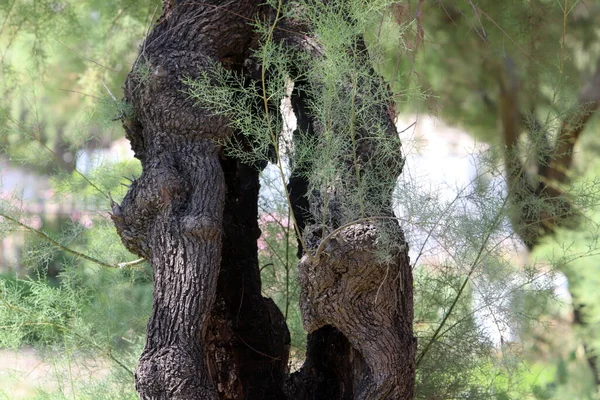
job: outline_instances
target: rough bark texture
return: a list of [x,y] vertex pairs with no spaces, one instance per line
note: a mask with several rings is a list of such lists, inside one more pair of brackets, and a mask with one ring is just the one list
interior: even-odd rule
[[[339,399],[348,400],[354,399],[354,392],[357,385],[357,377],[362,376],[365,370],[365,363],[360,353],[354,349],[344,334],[332,325],[326,325],[308,334],[306,359],[301,369],[289,378],[287,390],[290,398],[313,400]],[[310,204],[308,198],[309,181],[301,171],[295,170],[291,177],[287,188],[289,193],[299,233],[303,235],[307,225],[311,225],[316,222],[310,212]],[[291,99],[293,109],[297,119],[297,128],[295,135],[301,132],[312,137],[316,135],[314,124],[308,105],[309,98],[306,91],[308,83],[304,81],[297,81]],[[298,238],[298,258],[302,258],[304,251]]]
[[[256,39],[249,23],[260,10],[258,1],[225,2],[165,0],[163,14],[142,46],[140,55],[126,81],[125,98],[133,111],[124,117],[124,125],[136,157],[142,161],[143,173],[132,185],[121,205],[113,204],[113,219],[123,242],[130,251],[148,259],[154,270],[154,304],[148,325],[146,345],[136,371],[136,387],[142,399],[408,399],[413,397],[415,341],[412,334],[412,276],[403,234],[395,222],[369,221],[342,229],[323,243],[323,237],[313,233],[311,244],[324,246],[318,257],[303,258],[299,266],[304,324],[310,332],[306,364],[286,385],[289,336],[283,317],[273,302],[261,296],[256,241],[260,234],[257,221],[258,172],[263,165],[247,165],[223,156],[215,141],[236,134],[227,127],[227,121],[194,104],[186,94],[182,78],[193,78],[216,62],[247,76],[253,73],[244,69]],[[308,180],[298,179],[290,183],[294,210],[302,231],[305,223],[314,231],[312,214],[319,212],[318,190],[307,197]],[[359,126],[362,143],[356,150],[363,174],[384,166],[389,161],[376,155],[377,143]],[[317,57],[324,57],[314,39],[297,30],[277,39]],[[304,128],[319,136],[310,119],[307,98],[297,91],[292,102]],[[388,104],[384,98],[368,114],[382,120],[391,139],[398,141]],[[380,249],[381,229],[393,234],[395,245],[384,263],[373,254]],[[390,184],[373,196],[389,196],[401,167],[384,171]],[[389,199],[383,202],[375,215],[392,215]],[[383,80],[372,71],[372,80],[383,86]],[[332,218],[330,229],[337,229],[341,222]]]
[[[357,145],[354,150],[356,157],[347,161],[347,167],[353,170],[358,159],[360,175],[381,178],[368,192],[378,206],[365,217],[375,217],[372,221],[351,224],[327,239],[321,252],[315,257],[303,256],[299,266],[299,280],[301,287],[301,307],[304,328],[309,332],[307,358],[301,370],[292,376],[288,389],[292,398],[315,399],[411,399],[414,395],[416,341],[412,334],[413,311],[413,288],[412,273],[403,234],[397,223],[384,218],[391,217],[391,194],[402,164],[388,159],[379,150],[379,143],[371,138],[369,130],[359,117],[356,126]],[[325,192],[329,192],[330,204],[336,204],[336,187],[311,187],[310,181],[295,173],[288,186],[294,213],[311,251],[321,246],[326,235],[348,222],[338,218],[335,211],[323,210],[320,200]],[[322,130],[310,115],[311,93],[316,93],[310,82],[296,82],[292,103],[298,122],[298,129],[304,133],[319,138]],[[393,121],[393,108],[385,97],[371,104],[374,92],[361,92],[360,85],[355,98],[356,103],[368,108],[368,117],[376,117],[385,128],[389,140],[399,140]],[[320,49],[317,41],[304,31],[304,35],[282,35],[281,40],[289,46],[317,57],[328,57]],[[377,257],[383,231],[391,240],[387,261],[383,262]],[[349,44],[348,51],[359,51],[364,65],[369,63],[365,46],[360,37],[354,45]],[[369,88],[386,86],[381,77],[371,70],[369,83],[363,86]],[[328,232],[324,232],[321,224],[314,224],[319,214],[327,214]],[[346,185],[357,184],[358,179],[355,175]],[[286,26],[289,31],[299,31],[302,27],[296,26],[292,29]],[[399,143],[396,158],[401,157]]]
[[219,148],[214,142],[231,134],[224,120],[194,105],[186,94],[182,78],[195,76],[215,62],[221,62],[228,67],[242,66],[253,37],[248,21],[258,11],[257,2],[250,1],[236,4],[235,14],[227,10],[232,4],[183,1],[164,1],[163,14],[142,46],[140,55],[126,81],[125,98],[133,110],[124,120],[127,136],[137,157],[142,161],[143,173],[132,185],[121,206],[113,205],[113,218],[119,234],[129,250],[148,259],[154,270],[154,300],[152,314],[148,324],[146,345],[136,371],[136,387],[142,399],[216,399],[222,387],[230,391],[230,377],[223,377],[218,365],[211,378],[207,365],[206,333],[216,294],[221,258],[226,179],[219,158]]
[[[352,391],[354,399],[408,399],[413,398],[416,342],[412,334],[413,311],[412,294],[412,277],[410,273],[410,265],[406,251],[399,251],[389,263],[379,262],[374,254],[380,233],[376,225],[356,224],[343,230],[328,242],[322,256],[315,262],[304,256],[299,267],[299,277],[301,288],[301,306],[304,325],[308,332],[313,332],[324,326],[332,325],[343,334],[364,361],[366,367],[354,372]],[[398,240],[403,241],[402,232],[397,227]]]

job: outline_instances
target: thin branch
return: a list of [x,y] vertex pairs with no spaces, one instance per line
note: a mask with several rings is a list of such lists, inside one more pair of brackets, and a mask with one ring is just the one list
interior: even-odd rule
[[561,50],[561,69],[560,67],[561,74],[564,70],[565,52],[565,41],[567,26],[567,22],[568,10],[567,12],[568,4],[568,0],[565,0],[564,7],[562,7],[563,13],[563,29],[562,33]]
[[83,95],[87,97],[91,97],[96,99],[98,100],[102,100],[102,98],[97,96],[74,90],[66,89],[61,89],[63,88],[59,89],[61,91],[75,93]]
[[11,3],[11,4],[9,8],[8,7],[8,12],[6,13],[6,17],[0,29],[0,36],[1,36],[7,24],[10,17],[10,15],[17,1],[15,0]]
[[101,80],[101,82],[105,89],[108,93],[115,103],[118,103],[118,101],[114,95],[110,90],[106,84],[105,84],[104,80]]
[[[110,359],[126,371],[133,377],[135,377],[135,375],[133,371],[123,363],[114,356],[113,357],[112,351],[112,347],[109,347],[106,351],[107,354]],[[92,343],[92,346],[97,347],[98,349],[102,349],[98,346]],[[80,335],[75,334],[78,336]]]
[[0,216],[25,229],[30,232],[34,233],[40,237],[46,240],[59,249],[92,262],[98,265],[109,268],[116,268],[119,266],[112,265],[110,264],[65,246],[54,239],[42,231],[23,223],[16,219],[9,216],[2,212],[0,212]]
[[280,357],[274,357],[258,350],[253,347],[249,344],[238,334],[237,336],[240,341],[249,348],[258,354],[275,361],[280,360]]
[[487,34],[485,30],[479,14],[480,14],[480,10],[471,0],[467,0],[467,3],[472,7],[473,11],[474,14],[481,28],[481,35],[479,32],[475,27],[475,30],[483,41],[487,41]]
[[[83,178],[87,183],[99,193],[108,199],[110,199],[109,195],[103,191],[84,174],[78,169],[73,165],[73,171]],[[43,147],[58,160],[62,162],[62,158],[52,149],[45,143],[41,139],[38,134],[34,133],[29,133],[31,137]],[[26,128],[12,117],[5,113],[3,113],[7,120],[11,122],[15,127],[23,132],[27,132]],[[35,122],[39,125],[39,121]]]
[[417,263],[423,254],[424,249],[427,244],[429,240],[432,236],[434,231],[439,225],[441,223],[447,212],[451,211],[452,208],[456,201],[460,200],[462,193],[467,189],[467,185],[459,191],[455,197],[447,206],[440,215],[439,217],[428,232],[426,237],[423,243],[413,264],[412,268],[414,269],[417,265]]
[[[286,185],[287,183],[278,144],[277,136],[271,125],[271,120],[269,110],[269,104],[267,96],[266,79],[266,60],[263,58],[261,69],[262,98],[265,112],[265,118],[275,153],[277,162],[276,164],[282,184],[284,185],[286,198],[289,209],[292,209],[291,197]],[[268,42],[272,40],[274,32],[281,17],[282,7],[282,0],[279,0],[274,20],[267,35],[266,42]],[[299,226],[296,219],[295,213],[292,212],[291,215],[294,223],[294,227],[297,237],[306,253],[309,258],[312,258],[309,252],[305,242],[301,234]],[[267,56],[263,50],[263,57]]]
[[268,263],[266,264],[259,268],[261,269],[259,270],[262,274],[262,271],[266,268],[270,266],[274,266],[273,267],[275,266],[274,263]]
[[139,259],[127,262],[118,263],[117,266],[119,268],[124,268],[129,267],[136,266],[143,263],[147,261],[145,258],[141,258]]
[[103,65],[79,53],[75,50],[67,46],[59,40],[58,39],[54,39],[54,40],[67,49],[71,51],[77,55],[78,56],[103,68],[110,71],[119,73],[119,71]]
[[476,10],[482,15],[486,17],[495,27],[501,31],[503,35],[507,37],[516,47],[518,49],[527,57],[531,59],[534,63],[541,67],[543,70],[547,70],[547,68],[543,66],[540,62],[533,57],[530,52],[525,49],[516,42],[494,19],[486,13],[479,7],[475,6]]
[[[454,310],[471,277],[478,265],[488,242],[494,230],[490,227],[486,236],[480,247],[476,257],[471,266],[448,311],[444,316],[440,324],[434,333],[434,334],[430,340],[425,346],[417,358],[416,363],[417,368],[422,360],[439,337],[442,330],[451,314]],[[504,212],[504,209],[507,203],[508,197],[507,195],[500,210],[497,214],[493,222],[494,228],[496,226]]]
[[572,162],[574,146],[582,132],[593,115],[600,105],[600,58],[598,58],[595,73],[580,91],[577,105],[573,114],[568,116],[563,120],[560,133],[557,140],[553,153],[552,162],[546,172],[545,177],[563,183],[567,182],[567,177],[565,171],[570,168]]

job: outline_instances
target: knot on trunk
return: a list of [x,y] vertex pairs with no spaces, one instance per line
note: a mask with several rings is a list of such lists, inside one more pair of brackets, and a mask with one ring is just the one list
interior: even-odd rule
[[148,231],[152,226],[153,221],[159,213],[171,206],[177,201],[185,196],[187,190],[182,179],[174,168],[168,165],[162,165],[158,163],[147,167],[139,178],[132,183],[121,205],[114,203],[112,218],[123,243],[127,249],[133,253],[146,258],[151,257],[151,250],[148,244]]
[[132,72],[128,77],[125,89],[126,98],[134,105],[133,116],[144,127],[144,131],[131,131],[131,141],[135,135],[148,136],[149,131],[189,137],[208,139],[223,139],[231,133],[225,118],[196,105],[196,101],[189,94],[189,88],[185,81],[197,79],[200,72],[214,68],[215,60],[195,51],[171,50],[153,56],[149,54],[139,59],[134,66]]
[[[403,235],[399,227],[387,225],[383,234],[383,227],[372,224],[356,224],[342,230],[324,245],[322,254],[315,260],[303,256],[299,266],[299,278],[301,286],[300,303],[303,314],[303,326],[310,333],[326,325],[332,325],[343,333],[364,358],[370,372],[359,385],[359,399],[386,398],[406,398],[396,391],[403,387],[401,381],[408,378],[414,370],[414,356],[416,349],[416,342],[412,334],[412,301],[405,301],[404,297],[408,290],[412,290],[412,277]],[[391,236],[399,241],[396,246],[381,242]],[[385,249],[393,249],[386,254],[380,253]]]
[[388,321],[392,316],[383,317],[396,309],[395,302],[389,302],[390,296],[398,297],[397,293],[400,288],[401,279],[398,259],[401,254],[391,255],[390,262],[385,262],[378,253],[378,228],[371,224],[357,224],[346,228],[328,240],[322,249],[322,253],[316,261],[304,256],[299,265],[299,278],[301,285],[301,306],[304,312],[303,323],[309,333],[325,325],[330,324],[343,331],[344,326],[362,325],[366,313],[381,314],[380,317]]
[[185,234],[199,238],[209,239],[214,239],[222,235],[222,226],[220,221],[216,220],[213,216],[206,214],[201,214],[197,215],[187,215],[182,218],[182,230]]

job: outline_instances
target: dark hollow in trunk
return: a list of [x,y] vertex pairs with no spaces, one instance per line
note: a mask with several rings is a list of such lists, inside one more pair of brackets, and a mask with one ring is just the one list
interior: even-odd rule
[[[212,68],[215,62],[245,75],[244,65],[257,41],[251,23],[256,15],[273,16],[256,1],[226,2],[164,0],[163,13],[141,47],[140,54],[126,82],[125,100],[133,110],[122,118],[126,134],[143,168],[142,175],[134,181],[121,205],[113,204],[113,221],[126,248],[150,261],[154,272],[153,310],[148,324],[146,345],[136,370],[136,387],[142,399],[407,399],[413,398],[415,341],[412,334],[412,277],[402,230],[395,222],[367,221],[347,227],[331,237],[319,257],[303,258],[299,265],[304,326],[309,330],[307,360],[300,372],[288,377],[289,334],[282,315],[272,301],[261,296],[256,240],[260,234],[257,220],[258,174],[262,165],[247,165],[223,155],[217,142],[235,134],[227,125],[228,120],[192,103],[182,79],[198,77],[200,71]],[[308,182],[300,179],[290,183],[291,195],[300,230],[315,223],[308,210],[318,208],[307,194]],[[395,246],[384,264],[373,255],[382,228],[393,233]],[[311,125],[310,111],[301,95],[294,94],[295,110],[305,129],[320,133]],[[385,100],[371,111],[388,126],[390,138],[398,140]],[[383,162],[370,153],[378,144],[367,139],[359,155],[365,164]],[[379,213],[392,217],[389,199],[383,202]],[[402,168],[389,170],[392,183]],[[383,80],[372,70],[372,79],[383,86]],[[298,32],[294,38],[286,42],[297,47]],[[391,194],[391,187],[385,187],[383,197]]]
[[207,339],[211,373],[219,383],[218,390],[221,399],[284,399],[283,386],[287,371],[290,339],[288,329],[282,314],[273,301],[262,297],[257,248],[257,240],[261,234],[258,223],[259,166],[250,166],[226,157],[222,162],[227,188],[224,217],[224,227],[222,260],[217,289],[217,299],[211,315]]

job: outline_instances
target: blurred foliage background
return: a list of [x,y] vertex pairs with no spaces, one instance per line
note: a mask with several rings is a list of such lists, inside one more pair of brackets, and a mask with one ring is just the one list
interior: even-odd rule
[[[418,399],[599,399],[598,352],[600,348],[600,275],[598,190],[600,139],[597,111],[600,95],[600,3],[595,0],[421,0],[385,1],[353,0],[373,9],[370,28],[365,34],[377,71],[385,76],[394,92],[399,122],[408,162],[398,189],[398,209],[404,219],[415,265],[416,331],[419,337]],[[131,178],[140,175],[141,167],[131,154],[118,119],[125,111],[121,87],[138,53],[138,47],[161,11],[157,0],[90,1],[0,0],[0,339],[0,396],[7,398],[135,399],[132,372],[142,347],[152,298],[150,268],[123,248],[108,216],[110,198],[120,201]],[[298,308],[298,287],[295,281],[296,243],[281,185],[270,178],[268,169],[264,176],[259,247],[264,294],[274,299],[286,318],[292,337],[292,370],[303,362],[305,339]],[[446,159],[426,159],[431,177],[412,175],[411,162],[426,154],[428,146],[453,146],[445,124],[459,129],[486,149],[477,158],[475,175],[446,199],[434,176],[463,173]],[[578,211],[574,222],[539,226],[531,243],[521,235],[525,203],[540,216],[545,193],[552,191]],[[26,378],[31,371],[11,367],[14,359],[31,354],[46,367],[47,378],[33,383]],[[526,198],[512,190],[510,163],[516,160],[534,189]],[[506,118],[511,111],[517,123]],[[482,243],[481,233],[490,233]]]

